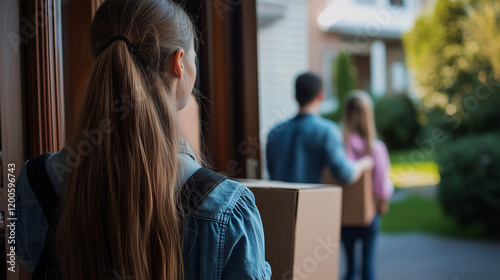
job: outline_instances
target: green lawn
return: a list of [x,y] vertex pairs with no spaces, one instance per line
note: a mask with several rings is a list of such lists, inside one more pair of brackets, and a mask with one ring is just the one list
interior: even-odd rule
[[391,163],[391,172],[390,177],[396,187],[400,188],[411,187],[417,187],[424,186],[437,185],[440,181],[439,169],[436,163],[432,161],[423,161],[425,162]]
[[432,154],[426,154],[417,149],[409,149],[411,150],[394,151],[390,152],[391,168],[391,172],[390,176],[395,186],[399,188],[410,187],[414,187],[434,185],[438,184],[440,180],[438,165],[434,162],[434,158]]
[[414,194],[401,201],[391,203],[388,214],[382,218],[382,231],[386,233],[420,232],[448,237],[461,238],[481,238],[481,228],[462,229],[454,220],[445,216],[437,202],[431,200]]

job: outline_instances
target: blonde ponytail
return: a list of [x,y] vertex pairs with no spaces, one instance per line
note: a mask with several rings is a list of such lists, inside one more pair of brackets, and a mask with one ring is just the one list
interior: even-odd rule
[[[77,133],[70,146],[78,153],[79,160],[68,177],[62,201],[61,215],[56,232],[58,258],[63,279],[79,280],[130,277],[137,279],[166,279],[177,280],[183,278],[181,216],[177,210],[177,159],[179,135],[176,94],[171,90],[169,73],[163,70],[176,49],[191,47],[195,36],[193,26],[182,9],[169,1],[153,0],[108,0],[102,4],[95,16],[91,31],[91,43],[96,62],[91,74],[76,129]],[[130,41],[130,45],[122,39],[107,44],[112,37],[120,35]],[[91,134],[100,136],[88,140]]]

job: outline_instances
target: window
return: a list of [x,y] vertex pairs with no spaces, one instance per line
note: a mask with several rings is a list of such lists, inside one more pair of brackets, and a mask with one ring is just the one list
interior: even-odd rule
[[391,88],[393,93],[401,93],[407,90],[408,86],[407,73],[406,68],[403,62],[399,61],[397,61],[391,64]]
[[320,112],[324,114],[329,113],[337,109],[338,103],[335,96],[336,96],[335,88],[333,82],[333,78],[336,59],[337,54],[332,51],[327,51],[323,53],[322,64],[322,70],[323,76],[322,74],[324,93],[324,100],[320,107]]
[[392,7],[403,7],[404,5],[404,0],[389,0],[391,8]]

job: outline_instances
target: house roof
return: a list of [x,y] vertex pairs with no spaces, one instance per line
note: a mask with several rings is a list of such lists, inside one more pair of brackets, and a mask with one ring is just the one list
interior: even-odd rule
[[415,0],[402,0],[403,6],[395,6],[390,4],[391,0],[334,0],[318,17],[317,22],[320,29],[326,32],[338,33],[348,35],[383,38],[400,39],[403,33],[412,28],[418,12],[420,9],[419,5],[416,5]]

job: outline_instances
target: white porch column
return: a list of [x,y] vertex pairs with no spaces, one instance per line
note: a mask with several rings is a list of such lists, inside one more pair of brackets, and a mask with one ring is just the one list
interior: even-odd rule
[[376,96],[381,96],[387,92],[387,78],[386,55],[386,48],[385,43],[381,40],[376,40],[371,44],[370,51],[370,63],[371,83],[371,87],[372,93]]

